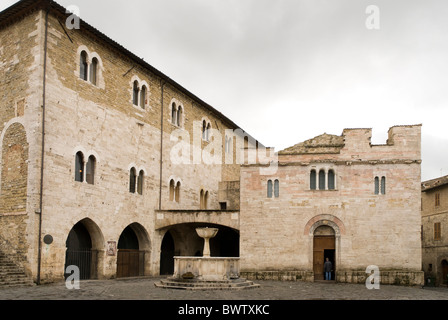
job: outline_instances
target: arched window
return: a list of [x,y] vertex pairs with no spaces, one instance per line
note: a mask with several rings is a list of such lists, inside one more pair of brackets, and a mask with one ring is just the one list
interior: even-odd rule
[[181,127],[179,126],[181,126],[182,118],[182,108],[183,107],[179,106],[177,112],[177,126]]
[[272,198],[273,191],[273,187],[272,180],[268,180],[267,183],[267,196],[268,198]]
[[84,51],[82,51],[80,55],[80,78],[87,81],[88,77],[88,68],[87,57],[87,53]]
[[386,192],[386,179],[384,175],[381,179],[381,194],[383,194],[383,196]]
[[134,167],[130,169],[130,179],[129,192],[131,193],[135,193],[136,185],[136,170]]
[[78,152],[76,153],[75,162],[75,181],[82,182],[83,182],[84,174],[84,158],[82,152]]
[[170,193],[169,200],[172,201],[174,200],[175,194],[175,183],[173,179],[171,179],[170,182],[169,189]]
[[211,127],[210,123],[208,123],[206,131],[206,141],[209,141],[211,132]]
[[92,60],[92,62],[90,68],[90,82],[95,85],[97,84],[97,76],[98,60],[95,56]]
[[279,181],[277,178],[274,182],[274,197],[278,198],[279,196]]
[[95,173],[96,161],[95,157],[92,155],[90,156],[89,157],[86,166],[86,182],[90,184],[94,184],[94,177]]
[[137,186],[137,190],[138,194],[142,195],[143,191],[144,177],[144,171],[142,170],[140,170],[138,177]]
[[176,105],[173,101],[171,108],[171,123],[175,125],[176,123],[177,110]]
[[328,190],[334,190],[335,188],[335,176],[334,171],[330,169],[328,172]]
[[325,172],[322,168],[319,172],[319,190],[325,190]]
[[202,188],[200,191],[200,209],[204,209],[204,191]]
[[374,194],[377,194],[375,195],[379,194],[379,177],[375,177],[374,180]]
[[310,190],[316,190],[316,170],[311,170],[310,175]]
[[143,85],[140,93],[140,106],[142,109],[146,109],[145,108],[147,96],[147,89],[145,85]]
[[204,209],[207,210],[208,208],[208,200],[209,192],[207,191],[205,191],[204,198],[204,203],[203,201]]
[[180,201],[180,187],[181,185],[179,181],[178,181],[175,188],[175,202],[179,203]]
[[140,88],[139,90],[139,85],[137,80],[135,80],[133,84],[133,104],[137,106],[138,106],[139,94]]

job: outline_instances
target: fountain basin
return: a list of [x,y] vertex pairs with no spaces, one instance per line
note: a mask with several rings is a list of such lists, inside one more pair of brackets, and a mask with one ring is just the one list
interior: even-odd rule
[[240,258],[236,257],[200,257],[178,256],[174,256],[174,270],[173,279],[181,279],[190,278],[193,274],[193,279],[203,281],[215,281],[236,279],[239,278],[239,264]]

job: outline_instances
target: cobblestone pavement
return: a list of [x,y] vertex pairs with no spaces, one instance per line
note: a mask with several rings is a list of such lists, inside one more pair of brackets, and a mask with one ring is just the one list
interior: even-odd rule
[[448,288],[443,287],[437,288],[406,287],[389,285],[380,285],[379,289],[368,289],[362,284],[329,283],[321,282],[305,282],[255,281],[261,287],[253,289],[232,291],[228,290],[200,291],[165,289],[155,287],[154,283],[160,281],[161,277],[133,279],[107,280],[96,280],[80,281],[80,289],[67,289],[64,282],[29,287],[9,288],[0,288],[0,300],[448,300]]

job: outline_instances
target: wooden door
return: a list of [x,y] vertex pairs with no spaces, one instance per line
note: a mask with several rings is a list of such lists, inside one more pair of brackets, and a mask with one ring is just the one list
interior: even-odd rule
[[447,260],[443,260],[442,263],[442,279],[441,284],[448,284],[448,264]]
[[313,247],[313,264],[314,280],[324,280],[324,272],[323,268],[324,264],[324,250],[335,250],[335,236],[314,236]]
[[134,249],[119,249],[117,255],[117,278],[126,277],[132,277],[139,276],[139,265],[140,267],[139,258],[139,251]]

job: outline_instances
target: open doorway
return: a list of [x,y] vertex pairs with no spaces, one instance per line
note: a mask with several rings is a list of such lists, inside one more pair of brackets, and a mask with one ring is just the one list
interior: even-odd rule
[[335,280],[336,267],[335,262],[335,235],[334,231],[331,227],[327,226],[321,226],[316,229],[314,233],[313,244],[313,262],[314,280],[325,280],[324,271],[324,263],[327,257],[331,261],[333,266],[332,271],[331,280]]

